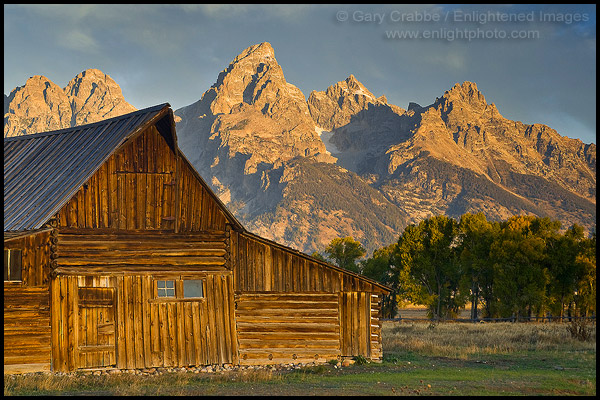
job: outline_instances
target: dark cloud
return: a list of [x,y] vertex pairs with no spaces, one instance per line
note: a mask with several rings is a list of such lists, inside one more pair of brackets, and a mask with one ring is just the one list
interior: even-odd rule
[[[503,116],[529,123],[546,123],[564,135],[580,138],[586,142],[595,142],[596,116],[595,5],[327,5],[266,6],[254,5],[187,5],[4,5],[5,94],[24,83],[29,76],[41,74],[62,86],[85,68],[98,68],[112,76],[121,86],[127,100],[139,108],[167,101],[177,108],[193,103],[214,83],[219,72],[246,47],[264,41],[270,42],[289,82],[297,86],[308,96],[312,90],[321,90],[353,74],[378,96],[385,94],[389,102],[405,107],[412,101],[427,105],[457,82],[474,80],[489,102],[495,102]],[[489,33],[502,31],[537,32],[539,36],[527,39],[480,38],[470,40],[456,36],[463,31]],[[435,39],[401,39],[388,37],[392,31],[408,31],[440,35]],[[524,21],[501,21],[502,16]]]

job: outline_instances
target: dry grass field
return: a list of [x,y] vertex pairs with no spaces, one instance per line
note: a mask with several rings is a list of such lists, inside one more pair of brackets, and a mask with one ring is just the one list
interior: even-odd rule
[[383,323],[384,359],[382,363],[356,363],[348,367],[336,368],[333,363],[290,370],[262,369],[198,374],[175,372],[157,376],[143,376],[128,374],[94,376],[52,375],[37,374],[12,377],[4,377],[4,395],[267,395],[274,396],[297,395],[571,395],[596,395],[596,322],[587,324],[589,339],[582,341],[572,337],[567,329],[568,323],[457,323],[401,322],[389,321]]

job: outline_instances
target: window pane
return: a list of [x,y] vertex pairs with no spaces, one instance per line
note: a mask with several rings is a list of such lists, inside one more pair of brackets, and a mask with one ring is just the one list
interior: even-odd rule
[[184,298],[197,297],[203,297],[203,280],[183,280]]
[[12,250],[10,258],[11,263],[10,280],[13,281],[22,281],[22,265],[21,250]]
[[157,285],[157,296],[160,297],[175,297],[175,282],[172,280],[164,281],[166,280],[158,280],[160,281],[156,281]]

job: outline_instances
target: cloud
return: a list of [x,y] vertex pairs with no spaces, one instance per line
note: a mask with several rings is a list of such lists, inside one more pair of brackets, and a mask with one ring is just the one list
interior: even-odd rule
[[277,18],[289,19],[292,18],[296,19],[316,6],[309,4],[295,4],[291,5],[287,4],[264,5],[236,4],[178,4],[173,6],[189,13],[200,13],[208,17],[224,19],[225,18],[239,17],[241,15],[248,15],[249,12],[254,12],[262,18],[268,19]]
[[72,30],[65,35],[63,40],[59,40],[57,44],[70,49],[83,52],[98,52],[99,46],[95,39],[86,33],[82,32],[83,31]]

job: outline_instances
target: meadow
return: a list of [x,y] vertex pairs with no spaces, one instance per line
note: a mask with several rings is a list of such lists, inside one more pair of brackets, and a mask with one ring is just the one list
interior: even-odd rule
[[586,324],[590,337],[584,341],[572,337],[567,328],[569,323],[432,323],[424,321],[385,321],[383,325],[384,360],[380,363],[365,363],[360,358],[352,366],[336,367],[333,363],[288,370],[259,369],[195,374],[187,372],[174,372],[156,376],[143,376],[130,374],[73,376],[34,374],[4,378],[4,395],[254,395],[258,396],[317,395],[546,395],[596,395],[596,322]]

